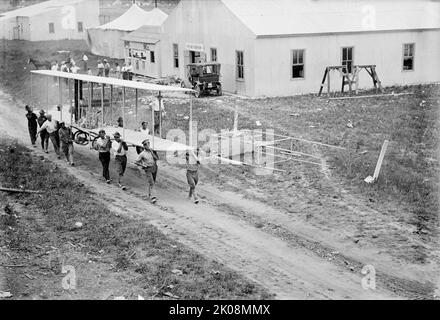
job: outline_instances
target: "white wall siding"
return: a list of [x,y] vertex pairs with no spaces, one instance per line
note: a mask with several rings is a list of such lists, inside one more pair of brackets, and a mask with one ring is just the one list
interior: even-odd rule
[[[177,75],[181,77],[185,77],[184,60],[184,51],[187,44],[203,44],[207,60],[210,61],[210,48],[217,48],[217,62],[221,63],[222,85],[225,91],[248,95],[252,95],[254,90],[254,41],[255,37],[244,25],[239,22],[223,4],[216,0],[203,1],[185,0],[180,3],[165,22],[163,26],[163,32],[161,40],[162,54],[162,68],[164,76]],[[235,74],[236,62],[236,50],[244,51],[245,81],[241,83],[237,83]],[[173,69],[173,43],[177,43],[179,47],[179,70]]]
[[[285,38],[256,39],[255,82],[255,96],[282,96],[318,92],[326,65],[341,65],[341,47],[354,47],[354,64],[376,64],[379,78],[385,86],[436,82],[440,81],[440,44],[438,40],[440,36],[440,30],[431,30],[429,31],[381,32],[374,33],[304,36]],[[292,49],[305,49],[305,79],[291,79],[291,53]],[[415,56],[414,71],[402,71],[403,43],[415,43]],[[363,70],[360,77],[360,88],[371,88],[373,84],[370,76]],[[341,78],[338,72],[334,71],[331,76],[332,90],[341,90]]]

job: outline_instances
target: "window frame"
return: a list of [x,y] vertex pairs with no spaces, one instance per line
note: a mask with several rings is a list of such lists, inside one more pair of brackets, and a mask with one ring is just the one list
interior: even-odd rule
[[[412,43],[403,43],[402,48],[402,72],[410,72],[415,71],[415,51],[416,47],[415,42],[410,42]],[[413,54],[412,52],[412,69],[404,69],[404,61],[406,56],[405,55],[405,46],[407,45],[412,45],[413,49],[412,47]]]
[[173,43],[172,45],[173,59],[173,68],[175,69],[179,69],[180,65],[179,58],[179,48],[177,43]]
[[[290,62],[290,79],[294,81],[299,80],[305,80],[305,60],[306,50],[304,49],[291,49]],[[303,67],[303,76],[301,77],[293,77],[293,67],[296,65],[302,65]],[[293,61],[293,57],[294,51],[302,51],[302,63],[300,64],[298,63],[294,64]]]
[[49,22],[49,34],[55,34],[55,23],[53,22]]
[[[218,62],[217,48],[212,48],[214,47],[210,48],[210,52],[211,62]],[[213,52],[215,52],[215,61],[213,58]]]
[[[84,31],[84,25],[82,21],[77,21],[77,29],[78,33],[83,33]],[[81,25],[81,29],[80,27]]]
[[151,64],[155,64],[156,62],[155,55],[155,51],[150,50],[150,62]]
[[[344,61],[351,61],[351,70],[347,70],[350,75],[353,71],[354,59],[354,46],[348,46],[346,47],[341,47],[341,65],[344,66]],[[345,60],[343,59],[344,53],[344,49],[351,49],[351,60]]]
[[[236,58],[235,75],[236,81],[245,81],[244,56],[244,51],[242,50],[236,50]],[[242,77],[239,77],[239,72],[241,66],[242,72]],[[239,64],[239,53],[241,53],[241,64]]]

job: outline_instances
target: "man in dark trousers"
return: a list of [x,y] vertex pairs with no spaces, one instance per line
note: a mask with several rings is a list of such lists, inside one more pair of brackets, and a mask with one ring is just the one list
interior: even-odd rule
[[72,131],[70,127],[66,127],[64,122],[59,122],[60,127],[58,131],[59,135],[60,145],[61,150],[72,167],[73,166],[74,166],[73,154],[74,150],[73,143],[73,135]]
[[107,136],[105,130],[100,130],[99,133],[99,137],[96,141],[96,144],[94,145],[95,151],[96,149],[99,153],[99,159],[101,162],[103,170],[103,176],[107,183],[110,184],[111,182],[109,170],[110,158],[110,150],[112,146],[112,141],[111,141],[109,136]]
[[38,127],[37,117],[30,106],[26,105],[25,108],[27,112],[26,116],[28,121],[28,129],[30,137],[31,142],[34,148],[35,146],[36,148],[37,131]]
[[[48,153],[49,135],[49,134],[46,129],[40,131],[41,146],[43,150],[47,153]],[[37,120],[39,127],[41,128],[44,123],[47,119],[45,115],[45,111],[41,109],[39,113],[40,115]]]

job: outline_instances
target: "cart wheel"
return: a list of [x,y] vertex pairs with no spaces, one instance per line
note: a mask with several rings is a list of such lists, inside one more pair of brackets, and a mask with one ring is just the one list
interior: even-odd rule
[[86,132],[82,131],[77,131],[74,135],[74,139],[75,143],[79,144],[80,145],[87,145],[89,142],[89,136]]
[[95,148],[96,146],[97,141],[99,137],[100,136],[97,136],[93,138],[92,141],[92,145],[91,143],[92,148]]
[[200,97],[201,93],[202,89],[201,91],[200,85],[196,85],[194,89],[195,91],[195,97],[198,98]]
[[216,88],[217,92],[217,95],[220,96],[222,95],[222,88],[221,84],[217,84],[217,90]]

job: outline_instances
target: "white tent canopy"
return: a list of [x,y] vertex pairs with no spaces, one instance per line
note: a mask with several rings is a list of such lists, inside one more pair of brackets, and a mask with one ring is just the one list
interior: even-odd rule
[[160,26],[166,20],[167,16],[164,12],[156,8],[150,11],[146,11],[142,9],[134,3],[125,13],[116,19],[106,24],[93,28],[87,29],[88,35],[87,40],[93,54],[95,54],[120,59],[124,58],[124,47],[121,39],[126,36],[131,32],[145,25],[154,26]]

